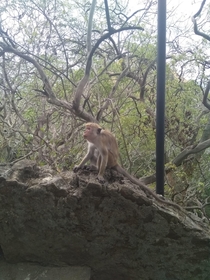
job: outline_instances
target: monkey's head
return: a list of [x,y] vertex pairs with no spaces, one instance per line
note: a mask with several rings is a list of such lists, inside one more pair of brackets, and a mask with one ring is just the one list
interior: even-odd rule
[[83,135],[86,140],[90,142],[94,143],[95,139],[97,139],[102,129],[98,124],[94,123],[89,123],[85,124],[85,130]]

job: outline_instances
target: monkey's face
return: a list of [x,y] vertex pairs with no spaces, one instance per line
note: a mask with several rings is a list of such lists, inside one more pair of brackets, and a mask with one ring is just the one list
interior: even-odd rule
[[94,132],[94,128],[89,126],[87,126],[86,125],[85,130],[83,135],[85,139],[91,142],[96,136]]
[[99,142],[101,132],[102,128],[96,124],[94,123],[90,123],[85,126],[85,130],[83,135],[86,140],[94,144],[97,144],[95,143]]

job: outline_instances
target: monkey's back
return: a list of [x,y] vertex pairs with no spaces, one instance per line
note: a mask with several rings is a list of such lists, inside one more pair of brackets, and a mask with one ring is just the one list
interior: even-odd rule
[[108,151],[108,160],[107,167],[113,167],[117,165],[118,164],[118,160],[119,152],[117,143],[116,139],[112,133],[107,130],[102,130],[101,133],[102,141],[102,145],[106,146],[106,147]]

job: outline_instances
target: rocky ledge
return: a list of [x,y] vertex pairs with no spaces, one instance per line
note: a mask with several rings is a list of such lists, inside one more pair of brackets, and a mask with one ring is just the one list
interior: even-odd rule
[[44,266],[58,267],[77,266],[87,267],[91,272],[90,280],[162,280],[167,279],[176,280],[207,280],[210,274],[210,235],[209,226],[192,215],[186,214],[149,198],[139,188],[123,178],[108,174],[108,184],[102,185],[95,179],[96,175],[88,171],[80,171],[76,174],[69,172],[57,173],[47,166],[38,167],[34,161],[24,160],[15,164],[10,168],[1,172],[0,183],[0,243],[2,255],[7,263],[34,263]]

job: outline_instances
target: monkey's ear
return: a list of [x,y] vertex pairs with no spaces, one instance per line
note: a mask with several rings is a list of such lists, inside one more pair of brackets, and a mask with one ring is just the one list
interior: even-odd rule
[[98,128],[97,130],[97,134],[101,134],[100,133],[102,129],[103,128]]

